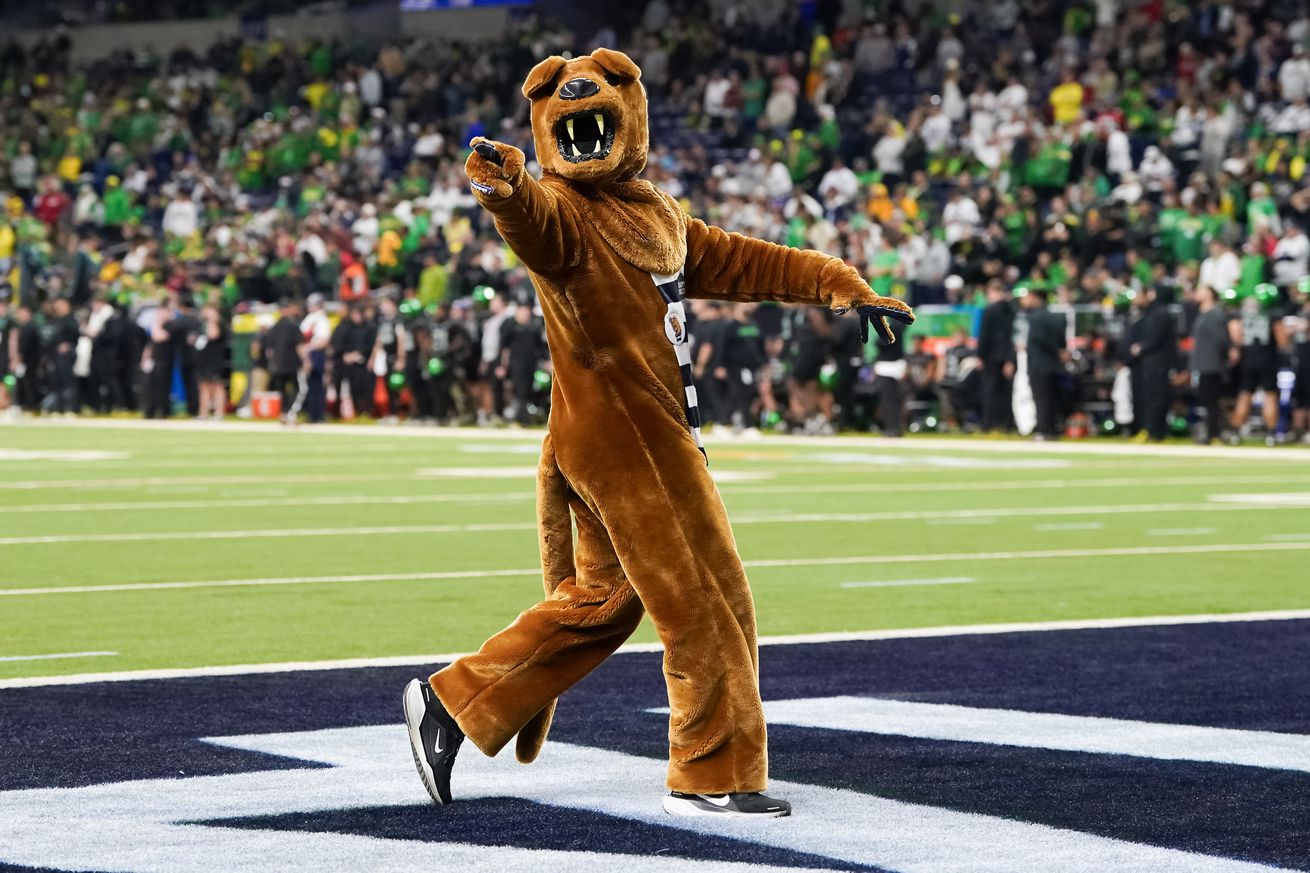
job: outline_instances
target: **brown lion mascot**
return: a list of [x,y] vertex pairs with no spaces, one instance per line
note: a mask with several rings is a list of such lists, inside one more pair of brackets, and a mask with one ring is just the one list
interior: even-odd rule
[[554,370],[549,429],[542,448],[538,479],[539,540],[547,597],[482,646],[429,678],[411,682],[404,695],[406,719],[420,777],[436,803],[450,803],[450,773],[463,738],[493,757],[516,735],[518,760],[532,762],[544,744],[557,697],[615,652],[648,612],[665,650],[663,665],[670,707],[667,811],[673,815],[787,816],[790,804],[764,795],[767,782],[766,730],[759,690],[754,605],[725,511],[703,456],[683,300],[776,301],[858,311],[866,341],[870,322],[886,340],[894,338],[885,316],[911,324],[914,315],[904,303],[874,294],[859,272],[839,259],[728,233],[685,215],[674,199],[638,177],[648,160],[647,100],[636,63],[618,51],[597,48],[589,57],[545,59],[530,72],[521,90],[531,102],[531,121],[541,181],[526,173],[523,151],[477,137],[465,167],[476,197],[530,273],[544,317]]

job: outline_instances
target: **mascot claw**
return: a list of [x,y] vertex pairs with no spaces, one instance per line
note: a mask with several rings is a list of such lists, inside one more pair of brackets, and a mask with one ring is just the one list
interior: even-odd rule
[[476,141],[473,146],[474,150],[485,160],[496,165],[503,167],[504,163],[504,158],[495,147],[492,143],[485,141]]
[[871,322],[880,337],[887,344],[896,342],[896,337],[887,318],[892,318],[904,324],[912,324],[915,318],[911,310],[899,301],[883,299],[885,303],[860,305],[857,310],[861,323],[861,343],[867,343],[869,338],[869,327]]
[[469,144],[472,150],[465,164],[465,170],[474,191],[487,198],[507,198],[513,193],[524,164],[523,153],[513,146],[494,142],[476,136]]

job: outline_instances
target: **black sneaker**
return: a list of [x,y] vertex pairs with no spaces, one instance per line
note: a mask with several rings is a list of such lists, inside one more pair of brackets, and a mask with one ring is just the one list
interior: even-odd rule
[[454,720],[447,712],[427,681],[414,679],[407,685],[403,697],[405,718],[416,767],[426,789],[436,804],[442,805],[451,803],[450,776],[457,753],[465,737]]
[[663,807],[668,814],[676,816],[718,816],[741,817],[783,817],[791,814],[791,806],[789,802],[769,797],[761,793],[701,794],[687,793],[674,791],[664,798]]

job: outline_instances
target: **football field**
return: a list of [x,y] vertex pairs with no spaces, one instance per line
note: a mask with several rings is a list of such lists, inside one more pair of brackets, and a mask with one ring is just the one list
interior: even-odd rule
[[0,425],[0,793],[0,871],[316,871],[695,871],[828,870],[984,873],[1245,873],[1310,867],[1310,451],[1284,449],[918,439],[710,439],[707,450],[756,596],[773,791],[796,804],[793,817],[764,823],[669,818],[660,809],[668,720],[658,647],[647,623],[628,647],[563,696],[550,741],[531,768],[465,746],[453,776],[454,805],[434,808],[416,778],[398,706],[403,683],[478,645],[540,596],[533,487],[540,433],[344,426],[290,430],[261,425],[66,421]]
[[[540,594],[533,485],[540,434],[338,427],[290,431],[258,426],[126,427],[46,425],[0,427],[0,678],[277,662],[351,659],[469,651]],[[1126,446],[1092,442],[1053,445],[924,439],[897,442],[856,439],[711,441],[710,458],[752,583],[762,636],[964,625],[1300,609],[1310,608],[1310,452]],[[636,639],[654,640],[647,624]]]

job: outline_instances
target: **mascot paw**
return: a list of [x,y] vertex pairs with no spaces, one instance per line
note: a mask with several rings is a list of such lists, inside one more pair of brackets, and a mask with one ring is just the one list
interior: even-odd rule
[[500,199],[511,196],[515,190],[524,167],[525,160],[523,152],[514,146],[489,140],[476,136],[470,143],[472,151],[466,161],[465,170],[473,189],[485,198]]
[[877,297],[872,301],[858,305],[856,309],[861,321],[861,343],[867,343],[869,338],[869,327],[871,323],[881,338],[888,343],[893,343],[897,340],[887,319],[892,318],[904,324],[911,324],[916,320],[913,312],[907,304],[895,298]]

